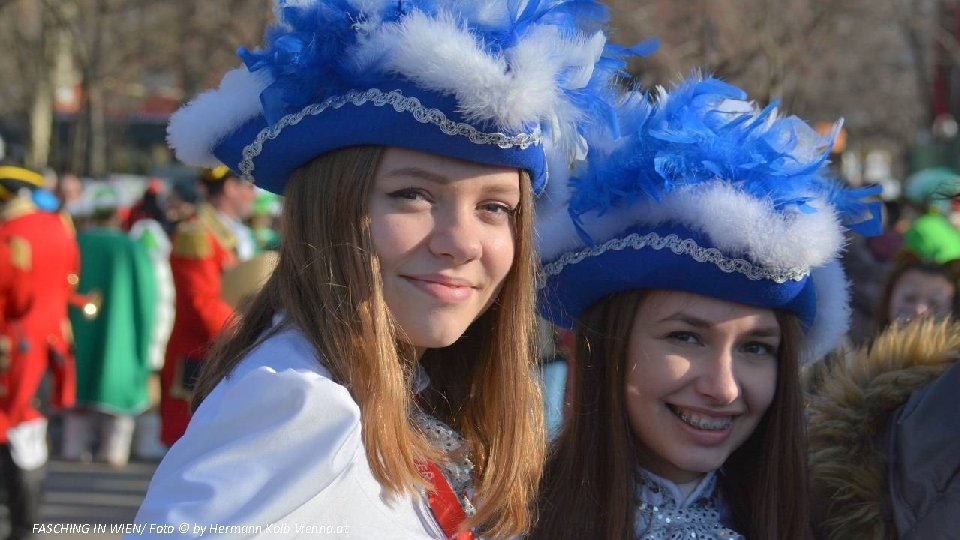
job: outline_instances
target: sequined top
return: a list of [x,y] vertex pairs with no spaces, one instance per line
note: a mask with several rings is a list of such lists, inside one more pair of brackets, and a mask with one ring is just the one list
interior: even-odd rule
[[472,517],[477,511],[471,501],[474,486],[473,477],[474,466],[469,455],[463,447],[465,441],[456,431],[443,422],[424,412],[418,410],[415,414],[415,421],[434,448],[438,449],[451,458],[449,461],[443,462],[437,464],[459,501],[467,518]]
[[[474,491],[474,482],[473,477],[474,465],[471,460],[469,452],[464,446],[465,441],[459,433],[445,423],[433,416],[418,409],[414,414],[414,421],[433,447],[441,451],[451,459],[437,464],[459,501],[467,518],[471,517],[476,513],[476,509],[472,502]],[[430,378],[422,366],[417,365],[413,383],[413,392],[419,394],[428,388],[430,384]]]
[[684,498],[677,486],[671,482],[642,469],[638,469],[635,497],[638,506],[635,516],[635,526],[637,540],[727,540],[744,539],[742,535],[731,529],[724,522],[724,518],[729,514],[718,489],[716,472],[711,472],[704,477],[694,491]]

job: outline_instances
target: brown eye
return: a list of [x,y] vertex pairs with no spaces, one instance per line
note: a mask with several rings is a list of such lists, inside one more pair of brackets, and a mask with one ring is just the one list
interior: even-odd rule
[[688,344],[701,344],[701,341],[697,335],[693,333],[684,331],[676,331],[670,332],[667,336],[667,338],[676,341]]
[[479,205],[478,208],[485,218],[487,220],[493,223],[507,223],[516,215],[516,208],[501,202],[487,202]]
[[420,199],[429,201],[429,196],[425,191],[415,188],[404,188],[388,193],[388,197],[395,199],[406,200],[420,200]]
[[778,353],[778,348],[770,344],[761,342],[749,342],[743,346],[744,353],[776,357]]

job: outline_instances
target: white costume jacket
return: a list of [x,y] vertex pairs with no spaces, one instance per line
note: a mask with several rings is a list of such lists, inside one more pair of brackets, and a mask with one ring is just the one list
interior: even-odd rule
[[232,374],[214,389],[194,414],[184,436],[171,448],[157,469],[135,521],[142,529],[135,537],[295,538],[299,537],[405,539],[444,538],[423,497],[389,497],[371,473],[361,435],[360,410],[346,388],[332,380],[331,375],[319,362],[315,351],[298,330],[286,329],[264,341],[238,365]]

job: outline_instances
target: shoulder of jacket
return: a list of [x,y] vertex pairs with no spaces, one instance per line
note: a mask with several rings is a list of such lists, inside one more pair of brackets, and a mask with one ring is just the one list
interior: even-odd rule
[[0,221],[9,222],[25,216],[34,214],[38,212],[37,207],[29,200],[22,197],[15,197],[7,202],[0,214]]
[[32,268],[32,251],[30,243],[24,238],[17,236],[11,236],[8,240],[8,244],[10,248],[11,263],[14,267],[24,271],[30,271]]
[[956,322],[925,320],[902,326],[894,326],[881,333],[870,345],[836,358],[834,364],[828,367],[822,381],[808,397],[807,416],[810,476],[814,494],[829,501],[822,522],[832,538],[872,537],[878,523],[883,523],[888,497],[886,482],[886,447],[877,441],[887,430],[894,413],[908,400],[914,391],[936,378],[955,363],[960,349],[960,325]]
[[197,219],[225,250],[234,251],[237,244],[237,240],[235,235],[225,223],[219,217],[215,208],[209,204],[202,204],[198,210],[197,215]]
[[172,253],[180,257],[195,259],[200,259],[210,257],[213,253],[213,246],[211,237],[204,225],[195,219],[190,219],[179,224],[176,229],[172,244]]

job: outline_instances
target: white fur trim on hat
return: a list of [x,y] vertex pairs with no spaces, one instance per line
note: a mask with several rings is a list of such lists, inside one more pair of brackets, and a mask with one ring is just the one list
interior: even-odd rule
[[228,135],[246,122],[261,113],[260,93],[270,84],[271,78],[266,70],[254,74],[242,66],[226,73],[218,88],[201,94],[171,116],[167,131],[168,144],[175,152],[178,159],[190,165],[208,167],[213,167],[221,164],[213,154],[213,149]]
[[813,269],[811,273],[816,295],[816,317],[813,326],[806,331],[803,364],[817,362],[841,344],[849,329],[851,315],[849,285],[839,260],[833,260],[822,266]]
[[[763,267],[779,271],[814,268],[837,256],[845,241],[837,216],[831,207],[821,204],[814,213],[776,211],[769,200],[760,200],[741,191],[728,182],[716,181],[705,185],[682,189],[666,194],[660,202],[643,202],[624,208],[615,208],[601,215],[587,214],[581,217],[584,230],[593,238],[608,239],[637,224],[654,226],[670,222],[680,224],[704,233],[714,246],[730,256],[743,257]],[[540,255],[544,261],[554,260],[562,254],[584,247],[572,221],[565,211],[555,211],[540,216],[538,245],[543,246]]]

